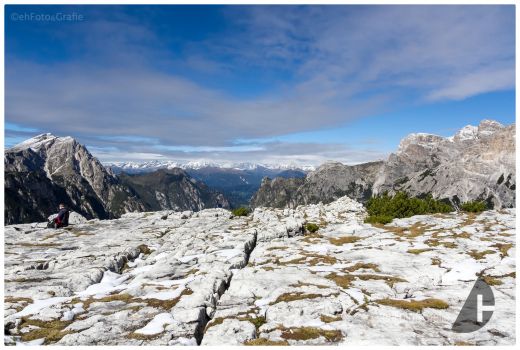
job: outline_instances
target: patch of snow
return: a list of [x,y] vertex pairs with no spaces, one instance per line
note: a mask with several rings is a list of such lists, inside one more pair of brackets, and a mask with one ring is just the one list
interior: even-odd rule
[[132,275],[138,275],[138,274],[152,270],[153,270],[154,266],[155,265],[147,265],[143,266],[134,268],[131,272]]
[[102,279],[99,283],[91,285],[84,290],[78,293],[77,292],[78,296],[90,296],[94,295],[99,297],[107,294],[114,291],[118,290],[122,283],[126,281],[130,276],[122,276],[116,273],[109,271],[105,271]]
[[476,138],[478,134],[478,127],[470,125],[468,125],[463,128],[459,130],[459,131],[454,137],[454,139],[462,141],[467,140],[471,140]]
[[144,327],[135,331],[137,333],[147,335],[152,335],[161,333],[164,331],[165,325],[174,324],[174,319],[170,313],[162,313],[157,315]]
[[144,256],[144,254],[142,253],[133,261],[131,261],[127,262],[127,266],[131,268],[136,266],[140,263],[145,261],[142,259]]
[[14,315],[20,317],[26,316],[38,313],[40,311],[48,307],[66,302],[72,299],[71,297],[52,297],[52,298],[37,300],[33,300],[35,301],[24,308],[24,309],[19,312]]
[[26,342],[21,342],[17,341],[16,344],[16,346],[39,346],[44,344],[45,340],[45,338],[40,338],[42,339],[37,339]]
[[84,312],[85,311],[83,308],[82,303],[79,303],[75,304],[73,309],[65,312],[64,313],[61,319],[61,321],[72,321],[76,315],[77,315]]
[[228,259],[228,260],[232,258],[243,254],[243,250],[237,249],[224,249],[226,250],[221,250],[214,252],[217,254]]

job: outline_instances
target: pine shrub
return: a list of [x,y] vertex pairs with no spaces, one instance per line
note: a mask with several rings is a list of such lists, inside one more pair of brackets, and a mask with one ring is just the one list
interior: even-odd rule
[[235,216],[248,216],[250,212],[248,208],[244,207],[240,207],[233,210],[232,209],[232,214]]
[[395,218],[401,218],[410,217],[416,215],[420,215],[436,213],[445,213],[453,211],[453,207],[450,205],[441,201],[433,199],[432,195],[429,195],[424,198],[409,197],[408,193],[402,192],[398,192],[394,196],[390,196],[386,193],[369,199],[366,205],[367,211],[369,215],[365,221],[369,223],[378,223],[385,224],[390,222]]
[[486,203],[482,201],[470,201],[463,203],[460,208],[462,211],[469,212],[475,212],[473,213],[481,212],[485,210],[486,210]]
[[319,227],[317,224],[313,223],[307,223],[305,226],[306,231],[310,232],[311,233],[316,233],[314,232],[318,231]]

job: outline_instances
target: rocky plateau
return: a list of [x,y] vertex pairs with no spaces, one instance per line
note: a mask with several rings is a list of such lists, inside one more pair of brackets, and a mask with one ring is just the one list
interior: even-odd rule
[[[115,220],[74,220],[75,224],[63,229],[48,229],[40,223],[5,226],[4,345],[11,345],[311,345],[511,345],[515,343],[515,209],[492,210],[477,214],[456,213],[419,216],[396,220],[384,226],[363,223],[366,213],[361,204],[347,197],[342,197],[328,204],[312,204],[290,209],[257,208],[248,217],[235,217],[226,209],[206,209],[201,211],[128,213]],[[472,333],[454,333],[451,328],[478,275],[484,278],[495,292],[495,312],[487,325]],[[310,222],[318,224],[319,230],[313,233],[305,232],[304,225]]]

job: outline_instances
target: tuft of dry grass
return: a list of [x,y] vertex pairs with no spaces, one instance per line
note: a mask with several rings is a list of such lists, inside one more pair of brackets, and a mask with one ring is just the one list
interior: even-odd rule
[[421,222],[417,222],[412,225],[413,226],[407,227],[390,226],[379,224],[373,224],[375,227],[383,229],[401,238],[406,238],[410,239],[415,238],[424,234],[428,230],[436,225],[427,225]]
[[508,256],[508,252],[513,246],[513,244],[511,243],[496,243],[496,244],[491,247],[493,247],[497,248],[500,252],[501,259]]
[[458,238],[469,239],[471,238],[471,234],[467,232],[463,232],[459,234],[455,233],[451,236],[454,238]]
[[328,286],[316,284],[304,282],[298,281],[298,283],[292,284],[291,283],[290,287],[298,288],[303,287],[312,286],[316,287],[320,289],[325,289],[329,288]]
[[289,344],[286,340],[280,341],[275,341],[264,338],[257,338],[255,339],[249,340],[243,343],[244,345],[249,346],[288,346]]
[[21,341],[26,342],[44,338],[44,344],[47,345],[51,343],[55,343],[68,334],[74,333],[74,331],[64,331],[63,329],[69,325],[73,321],[62,321],[58,320],[46,321],[31,319],[26,317],[22,317],[21,323],[19,327],[21,329],[29,326],[38,327],[31,329],[27,332],[21,333]]
[[205,332],[210,328],[214,326],[222,324],[223,322],[226,318],[220,317],[218,317],[211,320],[211,321],[207,323],[205,330]]
[[22,243],[18,243],[18,245],[26,247],[56,247],[61,245],[57,243],[38,243],[24,242],[20,242]]
[[394,284],[398,282],[407,282],[406,280],[399,277],[389,276],[370,274],[364,274],[362,275],[355,275],[353,276],[357,278],[364,281],[369,280],[384,280],[388,286],[393,287]]
[[333,281],[340,287],[345,289],[350,288],[350,287],[352,283],[355,279],[355,277],[351,275],[339,275],[335,273],[331,273],[325,276],[325,277]]
[[325,277],[335,282],[338,286],[342,288],[347,289],[351,287],[353,281],[357,279],[364,281],[371,280],[381,280],[385,281],[385,283],[391,287],[398,282],[407,282],[406,280],[399,277],[382,275],[370,274],[351,274],[339,275],[335,273],[331,273],[325,276]]
[[410,249],[407,251],[408,253],[417,255],[425,252],[433,250],[430,248],[425,248],[423,249]]
[[477,215],[474,213],[470,213],[472,212],[468,213],[467,212],[466,218],[460,225],[459,227],[472,225],[475,221]]
[[371,225],[373,226],[382,229],[383,229],[396,235],[400,237],[404,236],[405,235],[404,232],[406,231],[406,227],[389,226],[377,223],[374,224]]
[[442,261],[438,258],[431,258],[431,264],[433,265],[440,266],[440,265]]
[[4,302],[7,303],[32,303],[34,302],[32,298],[24,297],[19,297],[5,296],[4,298]]
[[224,317],[218,317],[211,320],[206,326],[205,331],[214,326],[222,324],[226,319],[236,319],[240,321],[246,321],[252,323],[255,327],[257,331],[258,333],[258,331],[261,326],[267,322],[264,316],[258,316],[254,317],[249,315],[250,312],[255,312],[255,310],[254,309],[244,313],[240,313],[234,316]]
[[441,245],[445,247],[446,248],[455,248],[458,246],[453,242],[444,242],[437,239],[429,239],[424,241],[425,244],[431,247],[436,247]]
[[404,309],[416,312],[421,312],[424,308],[445,309],[450,306],[444,301],[439,299],[431,298],[419,301],[413,300],[408,301],[404,300],[400,300],[385,298],[387,299],[382,299],[376,300],[376,303],[383,305],[388,306]]
[[471,250],[471,252],[467,253],[469,255],[475,259],[475,260],[479,260],[483,259],[487,255],[496,253],[495,251],[491,250],[480,251],[480,252],[476,250]]
[[283,265],[296,264],[300,264],[305,262],[307,258],[307,257],[303,256],[305,257],[296,258],[291,260],[285,261],[283,261],[283,262],[278,259],[276,259],[275,258],[274,263],[278,265]]
[[289,340],[305,340],[316,339],[320,337],[324,338],[330,342],[339,342],[343,337],[341,331],[337,330],[326,330],[318,328],[312,327],[288,328],[281,327],[280,330],[282,331],[281,338]]
[[321,315],[320,318],[321,321],[325,323],[330,323],[340,321],[342,320],[342,317],[340,316],[335,316]]
[[152,340],[156,339],[160,337],[164,331],[164,328],[163,331],[159,333],[155,334],[146,334],[136,333],[135,331],[128,334],[126,336],[128,339],[143,340],[143,341],[148,340]]
[[151,254],[152,252],[152,251],[147,245],[143,244],[142,244],[137,247],[137,248],[142,254],[147,255]]
[[247,321],[253,324],[258,332],[259,328],[264,324],[267,322],[264,316],[258,316],[254,317],[248,316],[245,316],[241,317],[236,318],[241,321]]
[[324,297],[324,295],[311,293],[312,294],[306,294],[302,292],[296,292],[292,293],[286,293],[279,295],[275,301],[270,303],[270,305],[272,305],[281,302],[289,302],[298,300],[313,299],[317,298]]
[[502,285],[503,283],[502,281],[497,278],[493,276],[484,275],[486,276],[482,276],[482,278],[486,284],[490,285],[488,286],[498,285]]
[[333,238],[329,238],[329,242],[332,244],[339,246],[346,244],[354,243],[364,238],[357,236],[342,236],[344,237]]
[[456,346],[475,346],[475,344],[474,343],[470,343],[465,341],[457,341],[453,344]]
[[486,283],[489,285],[502,285],[503,283],[500,279],[509,277],[514,278],[516,278],[516,272],[513,271],[513,272],[506,274],[498,276],[494,276],[486,275],[481,276],[485,283]]
[[354,265],[346,268],[344,270],[349,272],[353,272],[358,270],[361,269],[371,269],[375,272],[380,272],[380,270],[377,264],[371,263],[363,263],[359,262]]
[[322,235],[316,232],[315,233],[305,234],[304,238],[301,240],[303,241],[310,244],[319,243],[319,239],[322,239],[323,237]]
[[314,266],[319,264],[328,265],[332,265],[337,263],[337,259],[335,257],[331,256],[322,255],[313,253],[304,253],[304,255],[308,258],[313,258],[308,261],[309,266]]
[[410,234],[407,236],[411,238],[417,237],[423,235],[425,231],[431,228],[436,225],[426,225],[420,222],[416,222],[418,223],[415,223],[409,228]]
[[70,303],[76,303],[80,302],[83,303],[83,308],[88,309],[92,303],[97,302],[103,302],[122,301],[128,304],[133,303],[144,303],[151,307],[159,308],[169,310],[175,306],[184,295],[189,295],[193,293],[188,287],[176,298],[172,299],[163,300],[152,298],[144,299],[138,298],[126,293],[117,294],[113,294],[105,297],[100,298],[96,298],[90,297],[84,300],[77,298],[73,299]]

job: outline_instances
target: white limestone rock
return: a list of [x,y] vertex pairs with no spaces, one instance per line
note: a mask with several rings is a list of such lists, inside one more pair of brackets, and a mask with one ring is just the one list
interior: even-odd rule
[[[239,345],[249,341],[296,345],[450,345],[466,343],[480,345],[512,345],[516,340],[513,320],[515,316],[515,209],[490,210],[474,216],[461,213],[414,216],[376,227],[363,222],[366,212],[359,203],[344,197],[328,204],[316,204],[290,209],[257,208],[251,216],[232,218],[228,210],[214,209],[188,214],[168,212],[126,214],[118,220],[89,221],[58,230],[42,228],[29,224],[5,226],[5,344],[35,344],[26,336],[37,329],[21,319],[41,322],[63,321],[62,338],[50,342],[62,345],[228,345]],[[478,274],[482,274],[493,281],[496,309],[491,321],[481,330],[468,334],[452,333],[450,329]],[[382,300],[398,302],[420,301],[433,297],[447,304],[447,308],[425,308],[420,312],[385,304]],[[319,223],[320,228],[315,234],[297,232],[300,225],[309,222]]]
[[252,323],[245,321],[240,321],[236,319],[225,319],[222,323],[208,328],[205,334],[201,345],[243,345],[243,343],[254,338],[255,338],[256,331],[255,327]]

